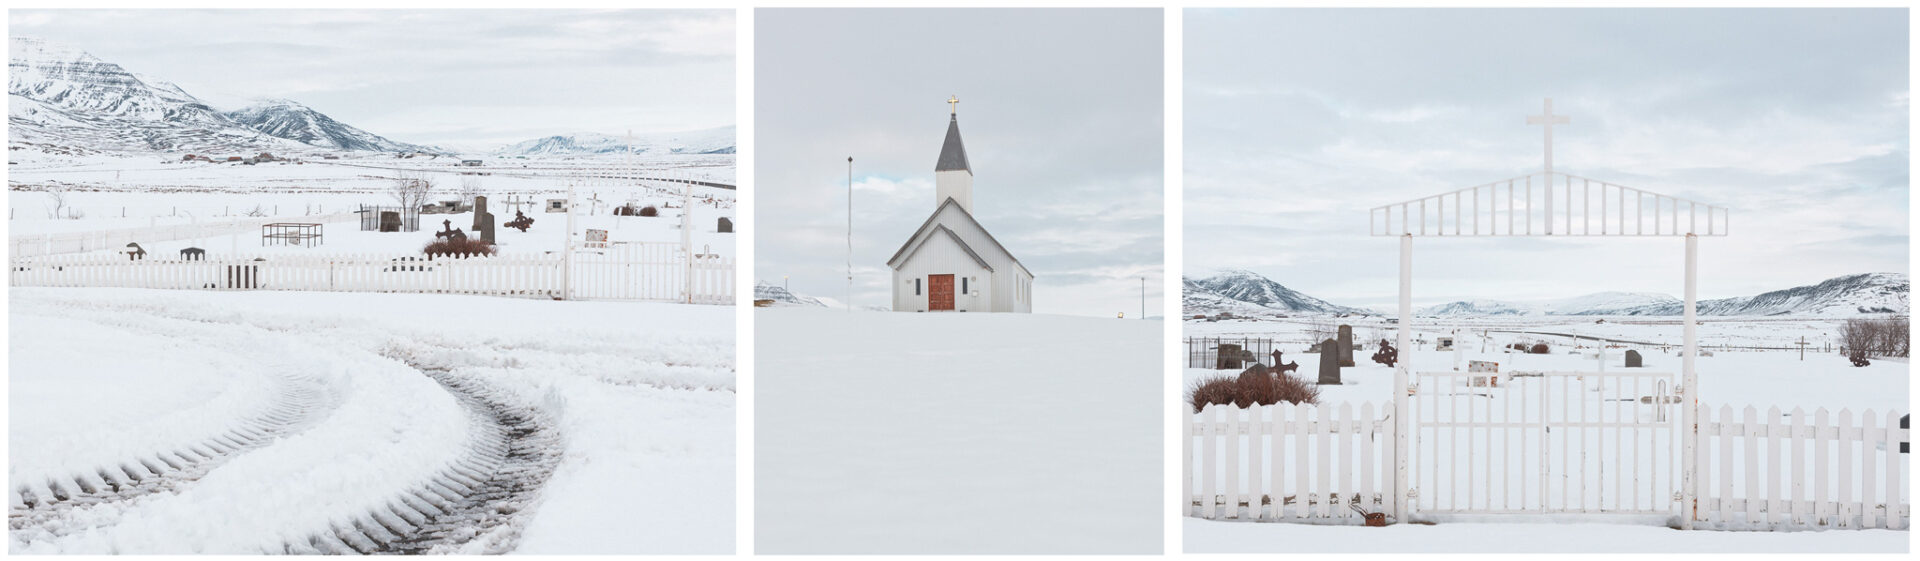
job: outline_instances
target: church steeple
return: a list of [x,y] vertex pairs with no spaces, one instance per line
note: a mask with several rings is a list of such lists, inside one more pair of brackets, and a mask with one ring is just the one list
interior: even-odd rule
[[940,154],[936,164],[936,208],[950,198],[954,199],[961,207],[971,213],[971,187],[973,175],[957,125],[957,104],[959,100],[955,96],[946,101],[950,104],[950,120]]

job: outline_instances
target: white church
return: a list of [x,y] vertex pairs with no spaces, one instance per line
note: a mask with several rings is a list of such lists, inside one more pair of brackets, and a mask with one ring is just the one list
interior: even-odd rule
[[887,263],[893,271],[893,310],[907,312],[947,311],[1031,313],[1033,275],[974,218],[972,212],[972,173],[957,125],[957,98],[948,100],[952,108],[949,125],[935,169],[935,210]]

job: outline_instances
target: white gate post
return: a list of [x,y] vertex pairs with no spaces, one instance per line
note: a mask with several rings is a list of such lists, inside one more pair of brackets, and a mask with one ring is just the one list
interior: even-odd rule
[[1410,341],[1412,285],[1412,235],[1408,233],[1401,236],[1400,253],[1397,349],[1401,354],[1395,364],[1394,377],[1394,476],[1392,514],[1398,523],[1406,523],[1411,510],[1408,499],[1409,485],[1408,431],[1408,416],[1410,400],[1408,362],[1411,357],[1407,350]]
[[1682,469],[1680,485],[1682,494],[1682,529],[1691,530],[1696,516],[1698,495],[1697,484],[1697,453],[1696,442],[1699,432],[1697,414],[1698,406],[1697,381],[1695,363],[1698,354],[1696,317],[1697,261],[1697,236],[1690,232],[1685,239],[1685,256],[1684,313],[1682,375],[1682,429],[1679,436],[1682,440]]
[[574,246],[574,234],[575,222],[574,208],[575,186],[571,180],[568,184],[566,207],[567,226],[564,241],[561,277],[561,300],[572,300],[572,288],[571,277]]

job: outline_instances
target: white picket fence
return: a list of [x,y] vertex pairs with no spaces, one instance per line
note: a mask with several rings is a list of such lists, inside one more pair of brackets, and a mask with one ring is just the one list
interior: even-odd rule
[[1353,505],[1367,512],[1387,511],[1394,477],[1392,406],[1377,407],[1368,402],[1356,411],[1350,403],[1333,406],[1279,404],[1243,409],[1230,405],[1212,405],[1197,414],[1185,415],[1184,474],[1187,516],[1333,524],[1359,524],[1364,521]]
[[1699,409],[1696,480],[1699,500],[1695,526],[1719,529],[1764,530],[1840,528],[1909,528],[1911,506],[1907,495],[1909,463],[1900,446],[1911,441],[1909,429],[1899,427],[1900,413],[1891,411],[1882,416],[1869,409],[1857,418],[1844,408],[1830,421],[1826,408],[1818,409],[1810,416],[1798,407],[1786,416],[1776,407],[1769,408],[1762,418],[1751,405],[1738,413],[1728,405],[1720,407],[1717,414],[1703,403]]
[[355,220],[357,213],[335,213],[323,215],[305,216],[294,219],[287,217],[246,218],[231,220],[212,219],[195,223],[66,233],[10,235],[11,258],[92,252],[122,249],[129,243],[151,244],[157,242],[211,238],[235,235],[257,236],[264,224],[278,222],[301,222],[328,223]]
[[398,256],[370,254],[272,255],[213,258],[189,261],[169,256],[152,256],[138,260],[115,254],[75,254],[12,258],[9,276],[11,286],[148,288],[153,289],[276,290],[459,294],[560,298],[571,281],[576,299],[612,299],[719,304],[733,304],[732,259],[696,258],[690,266],[684,254],[657,256],[658,262],[627,261],[648,250],[576,253],[573,276],[564,275],[565,259],[558,253],[457,257]]

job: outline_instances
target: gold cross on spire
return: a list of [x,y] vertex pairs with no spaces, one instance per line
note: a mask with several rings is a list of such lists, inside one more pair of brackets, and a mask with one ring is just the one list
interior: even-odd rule
[[959,101],[956,96],[952,96],[947,101],[950,105],[951,115],[957,116],[957,104]]

